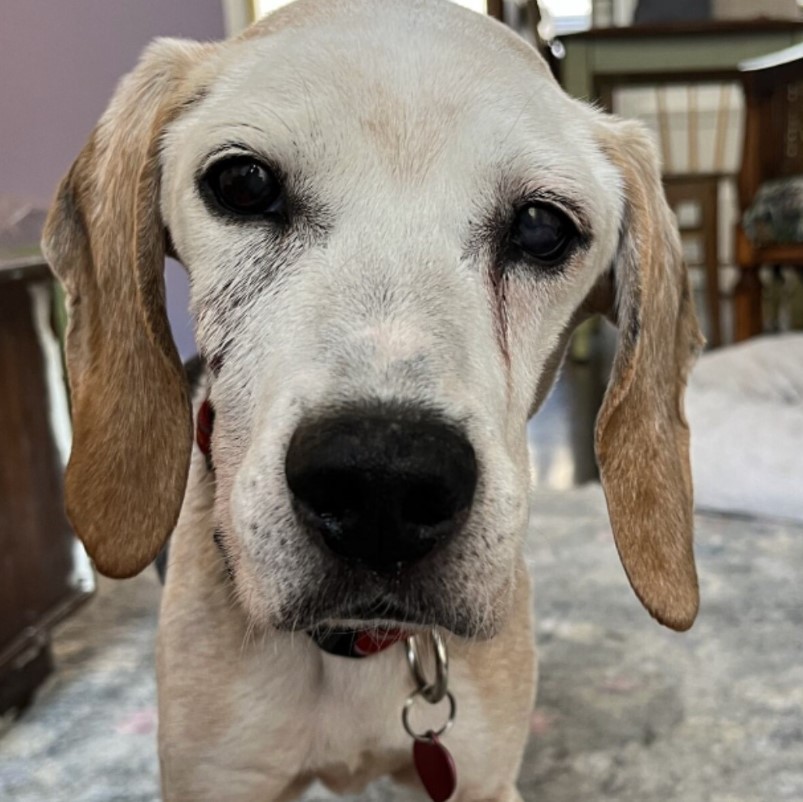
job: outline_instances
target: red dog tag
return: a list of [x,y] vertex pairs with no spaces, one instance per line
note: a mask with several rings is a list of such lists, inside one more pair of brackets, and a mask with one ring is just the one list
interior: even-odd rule
[[434,733],[430,731],[427,735],[425,740],[415,740],[413,750],[413,757],[416,770],[429,796],[433,802],[447,802],[456,790],[457,780],[456,767],[452,756],[446,747],[442,744]]

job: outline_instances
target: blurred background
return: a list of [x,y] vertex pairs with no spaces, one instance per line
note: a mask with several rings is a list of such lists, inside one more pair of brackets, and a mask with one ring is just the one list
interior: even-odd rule
[[[528,555],[536,585],[543,676],[521,783],[524,799],[753,802],[803,799],[803,304],[803,4],[796,0],[463,0],[461,4],[499,19],[540,50],[565,91],[618,114],[641,120],[652,130],[662,157],[665,193],[678,219],[696,304],[709,343],[691,378],[687,404],[691,426],[703,608],[696,629],[682,637],[661,631],[640,612],[616,561],[593,455],[593,427],[616,347],[615,330],[598,320],[579,329],[557,386],[529,429],[535,493]],[[62,510],[62,475],[70,445],[70,416],[61,358],[62,300],[37,247],[45,212],[56,187],[106,106],[115,86],[154,36],[221,39],[285,3],[274,0],[73,0],[4,0],[0,22],[0,656],[0,800],[158,800],[152,646],[161,591],[154,571],[120,584],[97,579]],[[165,271],[171,324],[183,359],[195,353],[184,270],[169,259]],[[388,788],[364,799],[396,799]],[[324,789],[313,789],[308,799],[329,799]]]

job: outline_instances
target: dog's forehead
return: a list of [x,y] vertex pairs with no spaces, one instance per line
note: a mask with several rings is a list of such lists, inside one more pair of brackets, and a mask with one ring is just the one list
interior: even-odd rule
[[[206,98],[195,115],[199,139],[240,140],[256,148],[269,138],[271,149],[279,155],[291,152],[315,163],[320,174],[328,163],[340,165],[348,152],[361,159],[374,158],[405,167],[398,172],[418,178],[436,163],[452,170],[456,163],[506,167],[523,157],[559,174],[575,175],[583,161],[582,114],[561,91],[538,55],[515,36],[490,20],[444,2],[420,7],[416,4],[382,5],[388,14],[353,13],[344,21],[338,14],[235,41],[225,51]],[[566,147],[567,138],[575,143],[571,153]]]

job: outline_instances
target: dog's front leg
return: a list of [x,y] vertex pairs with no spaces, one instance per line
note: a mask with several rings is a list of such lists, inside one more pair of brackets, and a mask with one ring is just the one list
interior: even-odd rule
[[[312,779],[302,771],[314,712],[304,707],[303,700],[292,699],[292,689],[286,691],[284,700],[277,699],[272,691],[244,681],[242,677],[259,676],[256,667],[243,667],[242,675],[222,663],[208,663],[203,671],[196,670],[199,655],[191,655],[182,671],[174,665],[179,653],[173,653],[172,671],[160,677],[159,692],[160,701],[159,754],[164,802],[291,802],[299,797]],[[233,663],[249,661],[235,652],[225,657]],[[163,666],[166,662],[163,643],[160,658]],[[269,674],[264,685],[271,683]]]
[[159,752],[164,802],[290,802],[298,797],[311,779],[302,771],[315,719],[314,701],[308,689],[312,686],[314,667],[306,652],[314,648],[303,635],[274,644],[271,640],[255,642],[235,601],[210,530],[208,505],[197,500],[187,504],[173,538],[161,608],[157,648],[159,711]]
[[302,770],[307,739],[302,722],[309,728],[310,711],[299,709],[293,711],[285,704],[273,703],[260,696],[258,688],[250,688],[245,694],[241,684],[229,675],[219,684],[214,676],[203,677],[190,670],[160,681],[159,757],[164,802],[291,802],[300,796],[311,780]]

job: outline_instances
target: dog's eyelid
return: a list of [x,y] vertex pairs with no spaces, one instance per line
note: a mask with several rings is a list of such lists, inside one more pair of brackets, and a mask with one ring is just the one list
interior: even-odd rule
[[249,157],[265,165],[278,175],[282,172],[276,164],[275,159],[266,153],[256,150],[252,147],[241,142],[231,141],[222,144],[207,152],[201,161],[196,172],[197,176],[201,176],[208,171],[210,167],[220,160],[231,157],[242,156]]
[[252,149],[241,143],[228,142],[220,145],[208,152],[201,161],[199,167],[199,172],[204,172],[215,162],[219,159],[227,156],[238,155],[254,155]]
[[580,241],[587,242],[591,240],[593,235],[591,223],[582,206],[573,199],[563,195],[546,190],[537,190],[521,196],[513,206],[517,210],[529,205],[539,205],[549,207],[566,216],[575,228]]

